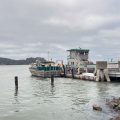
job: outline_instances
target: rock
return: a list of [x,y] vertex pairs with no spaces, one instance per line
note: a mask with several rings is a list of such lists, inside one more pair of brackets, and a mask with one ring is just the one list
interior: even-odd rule
[[108,100],[108,98],[106,101],[108,106],[115,111],[117,112],[115,113],[119,114],[115,117],[110,119],[111,120],[120,120],[120,98],[113,98],[112,100]]
[[102,111],[102,108],[100,106],[94,105],[93,106],[93,110],[100,111]]
[[117,116],[117,117],[112,120],[120,120],[120,115]]
[[116,111],[119,111],[120,109],[120,104],[116,106],[118,107],[115,108]]
[[120,104],[117,106],[118,110],[120,110]]
[[112,118],[110,118],[110,120],[115,120]]
[[113,99],[112,101],[108,102],[107,101],[107,106],[108,104],[110,108],[115,109],[119,106],[120,109],[119,103],[120,105],[120,101],[117,99]]
[[[107,103],[107,106],[108,104],[110,108],[115,109],[116,109],[116,108],[120,110],[120,102],[116,100],[113,100]],[[118,108],[118,106],[119,106],[119,107]]]

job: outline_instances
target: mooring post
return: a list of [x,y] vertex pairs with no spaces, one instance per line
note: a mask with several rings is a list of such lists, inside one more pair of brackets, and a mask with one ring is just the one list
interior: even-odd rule
[[15,88],[18,89],[18,76],[15,76]]
[[72,79],[74,79],[74,72],[73,67],[71,71],[72,73]]
[[54,85],[54,75],[52,73],[51,78],[51,85]]
[[64,77],[66,77],[66,70],[64,65],[63,65]]

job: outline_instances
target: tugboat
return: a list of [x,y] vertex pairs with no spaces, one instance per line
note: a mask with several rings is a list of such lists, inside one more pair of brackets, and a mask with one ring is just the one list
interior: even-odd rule
[[32,63],[29,69],[32,75],[33,76],[47,78],[51,77],[51,75],[54,75],[54,77],[60,77],[62,70],[62,64],[56,64],[55,62],[51,61],[41,62],[38,60],[36,60],[36,63]]

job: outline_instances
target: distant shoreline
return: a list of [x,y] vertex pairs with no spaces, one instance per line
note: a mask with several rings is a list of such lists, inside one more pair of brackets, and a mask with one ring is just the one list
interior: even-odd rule
[[31,65],[29,64],[17,64],[11,65],[13,64],[9,65],[1,65],[0,63],[0,66],[14,66],[18,65],[22,66],[27,65]]
[[40,60],[41,62],[45,62],[46,60],[44,58],[40,57],[32,58],[34,57],[27,58],[24,60],[17,60],[6,58],[4,58],[0,57],[0,65],[28,65],[32,63],[36,62],[36,60]]

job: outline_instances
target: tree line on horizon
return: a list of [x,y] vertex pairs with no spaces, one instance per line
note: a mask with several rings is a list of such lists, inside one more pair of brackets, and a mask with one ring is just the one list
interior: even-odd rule
[[34,57],[27,58],[24,60],[17,60],[6,58],[0,57],[0,65],[26,65],[36,62],[36,60],[41,60],[39,61],[44,62],[47,60],[44,58],[40,57],[32,58]]

